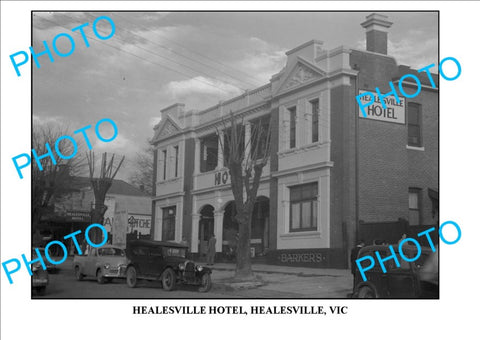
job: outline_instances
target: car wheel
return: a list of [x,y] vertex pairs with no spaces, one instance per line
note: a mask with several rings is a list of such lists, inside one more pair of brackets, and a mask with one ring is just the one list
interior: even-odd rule
[[36,291],[37,295],[43,296],[44,295],[45,295],[46,290],[46,286],[41,286],[43,287],[36,287]]
[[167,268],[164,272],[162,276],[162,285],[164,290],[169,291],[173,290],[175,288],[176,282],[176,277],[175,273],[172,268]]
[[361,288],[360,289],[358,294],[358,298],[376,298],[376,295],[373,289],[369,287],[365,286]]
[[82,281],[84,277],[85,276],[81,273],[80,268],[81,267],[77,266],[75,268],[75,276],[78,281]]
[[105,282],[105,278],[102,273],[102,270],[100,269],[98,269],[96,273],[96,277],[98,285],[99,284],[104,284]]
[[129,266],[126,272],[126,279],[127,285],[131,288],[135,288],[137,284],[137,275],[135,267],[131,266],[130,268]]
[[212,282],[210,273],[207,273],[202,276],[202,280],[201,285],[199,289],[199,292],[208,292],[212,287]]

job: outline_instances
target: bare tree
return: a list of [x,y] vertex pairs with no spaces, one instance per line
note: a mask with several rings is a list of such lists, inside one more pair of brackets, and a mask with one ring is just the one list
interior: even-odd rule
[[[60,157],[55,157],[56,164],[54,164],[49,156],[39,160],[41,167],[32,162],[31,170],[32,178],[32,200],[31,204],[32,214],[32,226],[34,230],[41,222],[42,218],[49,212],[53,212],[52,206],[52,202],[57,198],[67,194],[75,190],[72,185],[72,178],[81,174],[85,167],[85,161],[79,154],[78,146],[75,146],[70,142],[65,139],[59,142],[59,148],[63,155],[71,155],[76,152],[75,156],[69,159],[64,159]],[[58,138],[68,134],[68,127],[57,124],[33,124],[32,147],[39,156],[44,155],[48,153],[47,145],[52,149]]]
[[153,146],[149,145],[141,151],[137,153],[135,160],[136,165],[134,172],[130,175],[129,180],[130,183],[135,186],[149,195],[153,195],[153,153],[154,151]]
[[235,219],[239,227],[239,237],[236,257],[237,259],[235,276],[238,280],[252,277],[250,251],[250,246],[252,215],[263,170],[269,159],[271,145],[270,141],[271,135],[271,116],[248,123],[250,134],[245,137],[246,128],[243,117],[236,117],[230,111],[230,120],[222,120],[223,130],[217,129],[224,158],[224,163],[230,171],[232,192],[234,197],[236,212]]
[[[113,180],[121,166],[125,157],[122,157],[118,164],[115,164],[115,154],[113,154],[107,166],[107,154],[106,152],[102,154],[99,177],[95,178],[95,153],[91,151],[87,154],[87,158],[89,169],[89,175],[94,193],[95,201],[92,208],[91,215],[91,222],[103,225],[104,215],[106,211],[106,207],[104,204],[106,195],[112,184]],[[95,233],[93,238],[97,244],[101,242],[101,237],[98,229],[94,229]]]

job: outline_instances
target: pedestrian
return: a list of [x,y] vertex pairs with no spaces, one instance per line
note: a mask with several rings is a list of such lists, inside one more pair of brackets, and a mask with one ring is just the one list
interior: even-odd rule
[[180,243],[181,244],[187,247],[185,250],[185,256],[187,259],[190,258],[189,247],[189,243],[186,236],[182,236],[182,239]]
[[356,261],[358,257],[359,251],[360,253],[361,248],[365,246],[365,242],[362,240],[360,240],[358,244],[353,248],[352,247],[350,259],[351,261],[351,272],[353,276],[353,285],[355,289],[355,275]]
[[[407,238],[407,235],[404,233],[403,233],[401,238],[398,242],[399,245],[403,240]],[[408,242],[407,243],[408,245]]]
[[208,242],[207,251],[207,265],[214,265],[214,261],[216,250],[215,248],[216,244],[216,239],[214,234],[213,233]]

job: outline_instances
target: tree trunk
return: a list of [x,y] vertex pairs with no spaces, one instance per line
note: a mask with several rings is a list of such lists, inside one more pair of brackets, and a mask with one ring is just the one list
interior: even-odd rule
[[[104,219],[104,213],[105,215],[104,205],[106,194],[110,186],[105,187],[107,188],[102,188],[96,192],[94,192],[95,199],[94,208],[91,213],[91,224],[101,224],[103,227]],[[89,234],[90,239],[96,244],[100,244],[103,240],[103,235],[102,231],[98,228],[93,228]]]
[[[103,212],[102,214],[103,201],[102,204],[95,204],[95,206],[91,213],[91,224],[101,224],[103,227],[104,219]],[[95,244],[100,244],[103,240],[103,235],[102,231],[98,228],[92,228],[90,232],[89,233],[89,237],[91,241]]]
[[250,244],[251,230],[251,223],[252,211],[245,211],[245,210],[235,216],[239,226],[239,237],[237,251],[237,257],[235,277],[238,279],[244,279],[252,277],[251,262]]

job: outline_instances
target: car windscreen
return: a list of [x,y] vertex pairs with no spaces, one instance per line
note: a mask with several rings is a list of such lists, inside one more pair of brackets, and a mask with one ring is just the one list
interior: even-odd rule
[[165,247],[164,247],[163,250],[163,251],[164,256],[172,256],[181,257],[185,257],[186,251],[186,249],[184,248]]
[[102,249],[98,249],[98,255],[101,256],[125,256],[125,251],[119,248],[100,248]]

